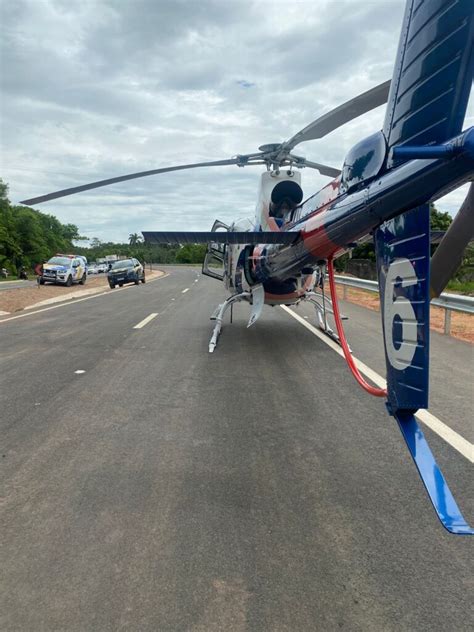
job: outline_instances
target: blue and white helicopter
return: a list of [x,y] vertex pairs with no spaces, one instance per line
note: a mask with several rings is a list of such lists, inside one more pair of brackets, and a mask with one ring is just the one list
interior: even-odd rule
[[[460,255],[474,234],[473,188],[430,262],[430,224],[429,203],[474,178],[474,128],[462,130],[473,77],[474,5],[472,0],[407,0],[393,78],[317,119],[284,143],[262,145],[257,153],[216,161],[174,166],[107,179],[26,200],[23,204],[34,204],[99,187],[156,174],[199,167],[264,165],[255,218],[228,226],[217,220],[210,232],[143,232],[146,241],[153,243],[208,243],[208,251],[202,272],[224,281],[231,295],[213,314],[215,324],[209,351],[216,347],[225,311],[237,301],[247,301],[251,306],[250,326],[260,316],[263,305],[294,304],[306,299],[316,306],[320,327],[339,341],[356,380],[371,394],[385,397],[389,413],[395,417],[440,521],[450,533],[474,535],[474,531],[465,521],[434,458],[415,417],[416,410],[428,407],[429,333],[430,299],[440,294],[459,262]],[[387,389],[379,389],[365,382],[354,364],[344,335],[335,291],[333,260],[366,236],[373,236],[376,249],[387,372]],[[356,144],[348,153],[341,170],[306,160],[292,152],[300,143],[324,137],[339,126],[386,102],[387,106],[383,129]],[[308,167],[334,178],[326,187],[303,202],[299,168]],[[333,312],[338,335],[331,331],[326,319],[326,310]],[[325,271],[329,274],[332,302],[324,294]],[[216,259],[223,267],[211,269]]]

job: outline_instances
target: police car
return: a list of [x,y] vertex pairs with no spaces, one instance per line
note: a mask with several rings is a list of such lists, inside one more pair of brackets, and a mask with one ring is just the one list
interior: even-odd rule
[[137,286],[141,280],[142,284],[146,282],[144,268],[138,260],[134,258],[130,258],[128,259],[120,260],[115,262],[107,274],[109,285],[113,290],[117,284],[120,287],[127,283],[135,283]]
[[69,287],[74,283],[78,283],[82,285],[86,282],[87,276],[87,258],[75,255],[64,255],[60,254],[53,257],[46,262],[43,266],[43,270],[42,274],[39,278],[39,283],[42,284],[49,282],[56,284],[61,284]]

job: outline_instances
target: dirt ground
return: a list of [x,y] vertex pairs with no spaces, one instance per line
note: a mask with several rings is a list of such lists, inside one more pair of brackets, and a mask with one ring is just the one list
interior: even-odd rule
[[[89,290],[93,288],[102,289],[105,291],[113,291],[109,287],[105,273],[99,275],[89,276],[84,286],[80,285],[74,285],[70,287],[48,284],[0,291],[0,312],[7,312],[11,313],[20,311],[27,307],[48,299],[59,297],[72,293],[79,294],[85,290]],[[148,272],[147,270],[146,275],[147,280],[161,275],[162,273],[158,271]]]
[[[456,312],[451,312],[451,336],[467,342],[474,343],[474,317],[473,315]],[[380,311],[380,307],[378,294],[361,290],[346,287],[346,300],[375,311]],[[440,333],[444,333],[444,326],[445,310],[441,308],[431,307],[430,329]],[[342,300],[344,288],[340,285],[337,286],[338,297]]]

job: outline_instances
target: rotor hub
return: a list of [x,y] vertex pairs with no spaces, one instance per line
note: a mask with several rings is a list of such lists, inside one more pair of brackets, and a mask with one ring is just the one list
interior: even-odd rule
[[266,144],[262,145],[259,147],[259,151],[266,152],[272,152],[276,151],[280,148],[281,144],[282,143],[274,143],[272,144]]

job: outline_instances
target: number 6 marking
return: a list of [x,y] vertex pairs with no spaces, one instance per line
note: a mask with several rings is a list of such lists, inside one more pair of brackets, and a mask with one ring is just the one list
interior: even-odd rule
[[[402,287],[415,286],[418,282],[415,270],[411,262],[405,258],[400,258],[393,261],[388,270],[385,283],[384,302],[384,323],[386,351],[389,362],[395,369],[402,370],[410,366],[416,351],[417,339],[417,320],[412,304],[406,297],[395,297],[395,284],[401,280]],[[395,346],[393,324],[396,315],[402,320],[402,341],[396,341],[401,343],[398,350]]]

